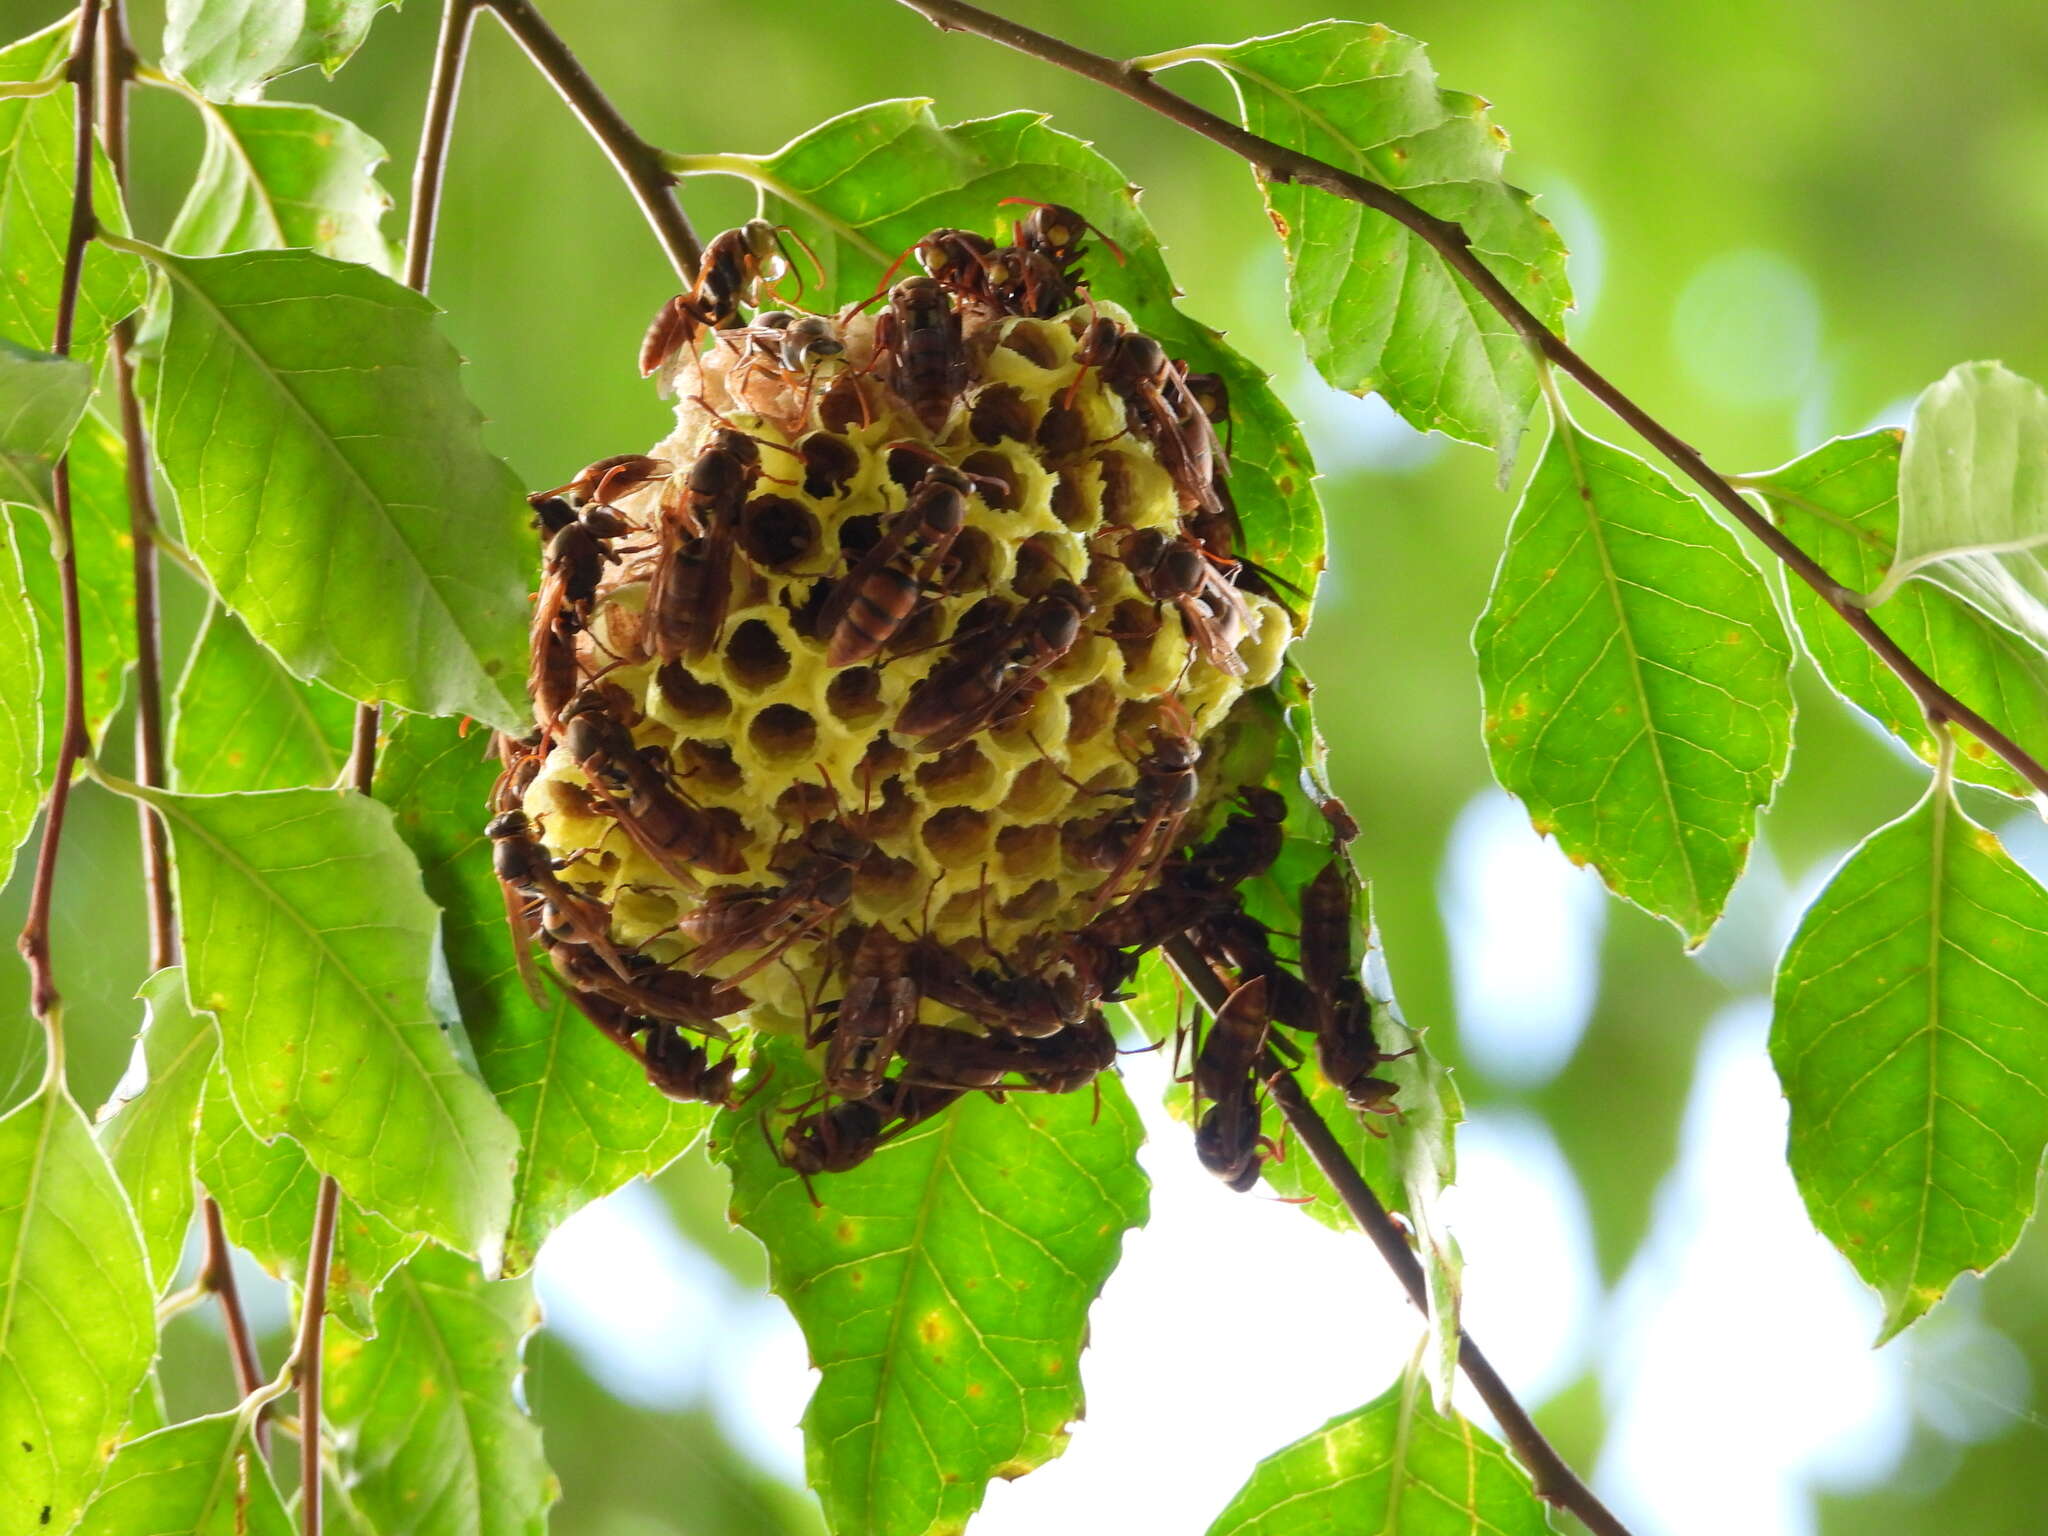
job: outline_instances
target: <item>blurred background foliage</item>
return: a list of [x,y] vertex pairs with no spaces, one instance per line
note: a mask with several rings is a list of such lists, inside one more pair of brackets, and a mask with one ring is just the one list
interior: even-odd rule
[[[1278,250],[1241,165],[1102,90],[870,0],[763,6],[724,0],[551,0],[546,12],[643,133],[675,151],[768,151],[829,115],[886,96],[933,95],[944,121],[1026,106],[1096,143],[1143,188],[1189,307],[1270,369],[1311,430],[1331,525],[1332,569],[1302,659],[1317,683],[1336,782],[1365,827],[1359,849],[1404,1007],[1455,1067],[1473,1118],[1460,1197],[1476,1331],[1513,1364],[1516,1333],[1546,1425],[1646,1532],[2015,1532],[2048,1529],[2048,1430],[2029,1383],[2048,1371],[2048,1240],[2032,1232],[2010,1262],[1878,1358],[1866,1352],[1878,1315],[1803,1222],[1782,1167],[1782,1111],[1761,1052],[1770,967],[1803,901],[1855,839],[1909,806],[1924,776],[1804,675],[1796,757],[1731,914],[1699,955],[1685,956],[1668,928],[1591,890],[1489,785],[1469,642],[1511,509],[1487,454],[1424,438],[1315,382],[1286,329]],[[1573,251],[1574,338],[1592,360],[1726,470],[1763,470],[1833,435],[1904,418],[1911,395],[1957,360],[1988,356],[2048,377],[2048,8],[2013,0],[1934,8],[1899,0],[1390,2],[1352,15],[1424,38],[1445,84],[1487,96],[1515,142],[1509,177],[1537,191]],[[535,486],[661,435],[665,410],[631,367],[642,326],[675,285],[637,214],[579,128],[486,17],[463,94],[434,287],[499,451]],[[576,1321],[576,1264],[541,1276],[562,1327],[531,1346],[528,1388],[565,1490],[555,1529],[622,1536],[813,1529],[788,1434],[804,1392],[800,1346],[783,1335],[750,1355],[698,1341],[690,1380],[639,1392]],[[132,810],[83,786],[55,934],[79,1099],[102,1101],[125,1065],[145,963]],[[752,1328],[763,1268],[750,1240],[723,1231],[721,1177],[693,1159],[667,1174],[629,1225],[649,1267],[605,1304],[654,1319],[682,1273],[706,1337]],[[1020,18],[1118,55],[1277,31],[1329,15],[1321,0],[1032,1]],[[409,0],[332,83],[302,72],[272,89],[352,118],[391,150],[401,198],[437,16],[430,0]],[[200,149],[197,123],[175,98],[138,91],[136,227],[160,236]],[[1283,1373],[1236,1432],[1215,1495],[1151,1529],[1194,1530],[1257,1458],[1385,1382],[1355,1374],[1346,1398],[1290,1403]],[[232,1392],[209,1313],[171,1330],[173,1411],[218,1409]],[[1181,1480],[1189,1441],[1124,1441],[1099,1417],[1078,1432],[1107,1478]],[[1218,1353],[1246,1351],[1263,1310],[1301,1351],[1315,1341],[1276,1273],[1267,1303],[1243,1299],[1199,1336]],[[1071,1480],[1058,1498],[993,1495],[988,1528],[1063,1517],[1093,1528]],[[1380,1280],[1360,1247],[1320,1246],[1332,1307]],[[700,232],[753,211],[736,182],[684,187]],[[1154,1220],[1195,1213],[1188,1262],[1230,1221],[1225,1198],[1194,1190]],[[1204,1179],[1172,1131],[1149,1158],[1162,1182]],[[8,37],[54,20],[55,4],[0,0]],[[7,1032],[0,1081],[23,1091],[34,1045]],[[1151,1294],[1161,1307],[1197,1305],[1201,1271]],[[1221,80],[1185,69],[1171,83],[1223,106]],[[185,591],[171,611],[174,659],[198,620]],[[2013,803],[1979,797],[1974,812],[2001,829],[2022,820]],[[152,57],[161,17],[140,3],[133,23]],[[2039,823],[2012,838],[2022,857],[2048,852]],[[0,915],[19,924],[28,857]],[[0,984],[25,992],[9,945]]]

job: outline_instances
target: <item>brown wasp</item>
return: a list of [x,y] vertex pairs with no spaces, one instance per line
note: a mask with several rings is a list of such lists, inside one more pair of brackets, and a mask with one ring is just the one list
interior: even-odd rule
[[955,746],[997,719],[1004,709],[1071,650],[1094,606],[1079,586],[1063,578],[1028,603],[1012,622],[955,638],[950,655],[911,691],[894,723],[896,732],[915,738],[918,752],[940,752]]
[[906,964],[924,996],[945,1007],[953,1008],[987,1026],[1023,1038],[1051,1035],[1085,1018],[1088,1000],[1083,982],[1073,965],[1062,965],[1052,974],[1010,974],[974,969],[951,950],[927,939],[912,945]]
[[529,690],[544,727],[552,733],[579,684],[574,638],[585,626],[605,564],[619,560],[611,544],[631,531],[631,524],[607,506],[592,502],[550,536],[544,556],[544,573],[531,626]]
[[734,323],[740,303],[754,304],[762,284],[772,282],[795,265],[788,255],[785,238],[808,250],[792,230],[758,218],[714,236],[703,252],[696,281],[689,293],[671,298],[657,313],[644,338],[639,357],[641,376],[650,375],[691,344],[702,329],[725,329]]
[[1236,650],[1250,628],[1250,612],[1241,594],[1193,537],[1156,528],[1134,529],[1123,535],[1120,555],[1141,590],[1155,602],[1171,602],[1179,609],[1186,629],[1211,664],[1236,677],[1248,670]]
[[623,980],[630,976],[625,962],[608,937],[608,915],[602,905],[580,895],[560,880],[554,860],[536,835],[532,821],[522,810],[514,809],[498,813],[486,826],[486,835],[493,844],[493,867],[505,891],[516,929],[521,919],[529,918],[535,908],[540,912],[543,937],[553,943],[584,945],[601,959],[613,974]]
[[904,971],[905,944],[875,922],[862,937],[850,961],[848,982],[831,1024],[824,1068],[824,1089],[844,1099],[865,1099],[882,1086],[885,1072],[907,1030],[915,1023],[919,998],[918,986]]
[[1237,987],[1218,1010],[1197,1055],[1192,1076],[1195,1101],[1209,1100],[1211,1105],[1198,1122],[1195,1139],[1198,1157],[1207,1169],[1236,1191],[1248,1190],[1258,1179],[1262,1143],[1258,1097],[1259,1067],[1269,1035],[1265,980],[1257,977]]
[[688,957],[691,967],[700,972],[741,950],[762,949],[755,961],[725,980],[736,984],[768,964],[790,946],[840,914],[852,898],[855,868],[872,846],[828,822],[813,832],[809,853],[798,862],[779,889],[719,890],[701,907],[679,919],[677,929],[698,942]]
[[938,279],[916,275],[898,282],[889,292],[887,309],[877,318],[874,336],[876,365],[884,380],[905,402],[930,432],[941,432],[966,381],[967,367],[960,317]]
[[604,806],[638,846],[682,884],[695,885],[696,877],[684,865],[720,874],[735,874],[746,866],[736,833],[715,816],[681,798],[669,784],[666,774],[634,743],[629,730],[605,712],[602,694],[587,688],[568,707],[562,745],[590,780]]
[[620,980],[582,946],[550,943],[548,954],[574,999],[600,998],[635,1018],[656,1020],[725,1040],[728,1032],[715,1021],[747,1007],[746,995],[716,980],[661,965],[636,952],[626,955],[629,979]]
[[1179,829],[1198,797],[1200,747],[1187,729],[1173,730],[1157,723],[1151,728],[1152,748],[1137,760],[1137,782],[1131,789],[1116,792],[1130,796],[1131,806],[1112,820],[1101,836],[1108,847],[1121,850],[1109,875],[1094,895],[1098,910],[1110,902],[1128,877],[1139,870],[1138,886],[1147,886],[1173,845]]
[[901,1083],[892,1079],[868,1099],[846,1101],[797,1119],[784,1134],[781,1151],[783,1163],[806,1179],[815,1174],[846,1171],[860,1164],[887,1142],[927,1120],[961,1096],[961,1089]]
[[917,243],[915,250],[927,274],[963,303],[989,306],[996,303],[988,275],[990,262],[996,248],[991,240],[977,232],[954,229],[941,229],[930,232]]
[[1078,364],[1099,369],[1103,383],[1124,402],[1129,430],[1150,444],[1174,484],[1183,512],[1216,511],[1219,507],[1214,481],[1215,451],[1213,428],[1188,389],[1183,370],[1171,361],[1157,340],[1122,328],[1114,319],[1100,314],[1085,326],[1073,356]]
[[965,522],[967,476],[949,467],[932,466],[885,533],[835,586],[818,618],[817,631],[828,640],[827,665],[837,668],[863,661],[879,652],[911,617],[922,592],[940,568]]
[[1332,859],[1303,890],[1301,900],[1301,977],[1315,1002],[1318,1061],[1325,1075],[1342,1091],[1354,1110],[1393,1115],[1395,1084],[1370,1074],[1387,1057],[1378,1049],[1372,1032],[1371,1005],[1354,968],[1352,946],[1353,919],[1350,885],[1342,857]]
[[655,649],[663,660],[700,659],[715,646],[729,604],[731,567],[744,501],[761,474],[759,447],[753,438],[732,428],[719,428],[681,480],[671,479],[662,501],[658,560],[648,585],[646,609]]

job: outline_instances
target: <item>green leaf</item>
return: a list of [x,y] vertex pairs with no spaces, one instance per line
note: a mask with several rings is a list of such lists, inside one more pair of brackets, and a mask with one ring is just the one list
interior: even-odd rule
[[51,506],[51,472],[77,425],[93,388],[90,368],[73,358],[32,351],[0,336],[0,498],[46,509]]
[[375,1340],[362,1340],[337,1327],[326,1337],[326,1415],[334,1431],[341,1480],[353,1504],[375,1531],[412,1536],[535,1536],[546,1530],[547,1512],[559,1488],[543,1457],[538,1428],[520,1406],[521,1351],[541,1318],[527,1280],[487,1281],[474,1263],[429,1245],[392,1276],[382,1308],[383,1329]]
[[466,714],[515,730],[524,718],[526,583],[535,560],[524,502],[510,469],[483,449],[478,412],[460,391],[458,356],[434,328],[430,303],[375,271],[300,250],[194,259],[154,254],[169,279],[171,311],[156,380],[155,443],[190,545],[223,599],[295,674],[362,700],[382,700],[421,713]]
[[518,976],[503,897],[481,829],[496,771],[477,732],[462,737],[453,723],[414,717],[404,720],[380,755],[375,794],[393,808],[399,832],[420,861],[426,891],[443,909],[443,944],[465,1027],[484,1077],[519,1133],[521,1154],[506,1237],[505,1266],[509,1274],[527,1269],[549,1233],[576,1210],[639,1176],[654,1174],[688,1148],[709,1124],[710,1106],[674,1103],[650,1087],[639,1064],[605,1037],[554,988],[551,1009],[537,1009]]
[[179,1536],[292,1536],[293,1528],[264,1458],[254,1447],[251,1416],[228,1412],[173,1425],[124,1444],[114,1458],[105,1481],[85,1513],[75,1536],[151,1536],[155,1533],[175,1533]]
[[[1526,193],[1501,180],[1508,139],[1476,96],[1440,89],[1421,43],[1376,24],[1327,21],[1234,45],[1188,48],[1145,62],[1154,69],[1195,60],[1213,65],[1230,79],[1249,131],[1402,193],[1427,212],[1462,226],[1476,255],[1545,325],[1558,330],[1571,303],[1562,241]],[[1526,342],[1421,239],[1376,210],[1320,190],[1261,178],[1259,184],[1288,253],[1290,316],[1316,366],[1331,385],[1357,393],[1378,392],[1413,426],[1496,449],[1505,481],[1538,389],[1536,366]]]
[[[1898,523],[1900,432],[1887,430],[1832,442],[1779,469],[1741,478],[1741,484],[1763,496],[1778,526],[1844,586],[1863,593],[1876,589],[1893,557]],[[2048,756],[2048,672],[2037,649],[1972,605],[1928,582],[1908,582],[1874,615],[1887,634],[1942,686],[2038,757]],[[1833,689],[1869,714],[1930,765],[1938,760],[1939,745],[1911,691],[1810,587],[1788,576],[1784,584],[1806,648]],[[2032,789],[1976,738],[1959,734],[1956,775],[2023,799]]]
[[[872,1536],[959,1531],[978,1506],[990,1476],[1017,1477],[1058,1455],[1082,1407],[1078,1363],[1091,1303],[1116,1263],[1125,1230],[1144,1221],[1148,1185],[1134,1158],[1142,1131],[1118,1078],[1103,1076],[1099,1107],[1088,1092],[1061,1097],[1016,1092],[1003,1105],[971,1094],[849,1172],[817,1178],[820,1206],[769,1147],[757,1119],[769,1106],[721,1115],[713,1133],[734,1178],[733,1218],[767,1246],[773,1287],[792,1307],[823,1377],[804,1417],[809,1477],[834,1531]],[[807,1091],[814,1074],[788,1042],[764,1041],[758,1061],[771,1061],[785,1098]]]
[[266,81],[301,68],[317,64],[331,77],[363,43],[377,11],[397,0],[198,0],[168,0],[164,46],[165,68],[211,99],[223,102],[255,93]]
[[[75,109],[74,94],[67,86],[44,95],[0,97],[0,335],[42,350],[52,345],[72,196]],[[134,258],[95,241],[86,249],[73,336],[72,354],[90,359],[99,353],[115,323],[142,303],[145,293],[143,271]],[[0,50],[0,83],[25,83],[46,79],[65,67],[75,24],[67,18]],[[119,235],[127,233],[127,223],[109,165],[96,145],[93,169],[94,208],[100,224]]]
[[1399,1532],[1403,1536],[1543,1536],[1553,1528],[1528,1479],[1500,1445],[1459,1416],[1433,1413],[1413,1371],[1400,1383],[1363,1408],[1337,1418],[1264,1460],[1208,1531],[1207,1536],[1320,1536],[1336,1532]]
[[37,619],[28,598],[17,523],[8,518],[0,528],[0,662],[0,885],[11,877],[16,853],[36,821],[44,786],[44,721],[45,661]]
[[66,1532],[102,1474],[155,1353],[154,1291],[134,1215],[83,1114],[64,1089],[60,1072],[50,1072],[38,1093],[0,1119],[0,1451],[8,1473],[0,1483],[0,1530]]
[[[298,1143],[286,1135],[266,1144],[249,1129],[236,1109],[224,1070],[216,1063],[206,1077],[197,1138],[196,1175],[220,1207],[227,1236],[273,1275],[301,1291],[321,1176]],[[406,1233],[344,1194],[338,1206],[335,1243],[329,1274],[328,1311],[365,1337],[376,1331],[375,1300],[390,1273],[419,1248],[421,1237]]]
[[217,793],[290,787],[324,787],[338,782],[344,769],[354,712],[353,704],[329,688],[296,680],[232,614],[216,605],[209,611],[174,695],[169,751],[173,784],[188,793]]
[[1746,862],[1758,814],[1787,766],[1791,742],[1790,644],[1766,583],[1729,532],[1643,460],[1581,432],[1562,413],[1516,511],[1488,604],[1475,629],[1489,758],[1499,783],[1523,801],[1539,833],[1553,835],[1573,862],[1593,864],[1614,893],[1673,923],[1693,946],[1706,938]]
[[438,915],[420,887],[417,866],[392,827],[389,809],[348,791],[286,790],[269,793],[198,796],[129,787],[161,813],[171,834],[178,904],[185,923],[188,993],[220,1020],[225,1070],[242,1117],[260,1138],[288,1134],[355,1199],[408,1232],[422,1232],[496,1263],[513,1185],[514,1136],[483,1085],[461,1068],[446,1031],[452,1028],[434,973]]
[[2048,567],[2040,555],[2048,534],[2048,392],[1994,362],[1959,365],[1925,391],[1916,403],[1900,465],[1897,559],[1874,598],[1881,604],[1907,578],[1917,573],[1973,604],[2048,650]]
[[1985,1270],[2008,1252],[2032,1212],[2048,1122],[2048,896],[2010,857],[1991,834],[1967,819],[1939,779],[1915,810],[1873,834],[1849,856],[1805,915],[1777,971],[1771,1053],[1790,1108],[1789,1160],[1812,1220],[1884,1299],[1883,1341],[1932,1308],[1960,1272]]
[[[86,665],[83,681],[88,728],[95,741],[121,704],[127,670],[134,660],[136,645],[132,575],[132,550],[124,448],[117,434],[89,411],[70,442],[70,471],[81,628]],[[29,603],[34,611],[42,654],[42,674],[51,683],[42,693],[43,772],[52,775],[63,724],[61,595],[47,522],[39,512],[15,505],[4,509],[7,524],[18,544]]]
[[164,244],[181,255],[208,256],[243,250],[303,247],[339,259],[390,271],[392,249],[378,225],[392,200],[375,179],[375,169],[387,159],[383,146],[347,120],[311,105],[260,102],[203,108],[208,143],[197,175]]
[[212,1016],[189,1008],[181,969],[170,966],[152,975],[140,991],[148,1012],[140,1042],[148,1080],[136,1094],[103,1108],[96,1134],[138,1218],[158,1291],[166,1290],[175,1276],[194,1210],[194,1162],[200,1095],[218,1050],[218,1034]]
[[717,155],[679,161],[679,170],[741,175],[763,188],[770,218],[787,222],[816,246],[838,301],[866,298],[875,290],[884,268],[929,230],[943,226],[992,230],[997,220],[1015,217],[1003,198],[1060,201],[1082,213],[1124,252],[1121,265],[1096,242],[1086,268],[1094,296],[1122,304],[1141,327],[1197,371],[1221,374],[1228,387],[1234,433],[1231,486],[1250,558],[1294,586],[1311,592],[1324,559],[1323,528],[1310,456],[1295,423],[1259,371],[1210,329],[1180,313],[1156,235],[1136,205],[1136,187],[1088,144],[1050,128],[1041,114],[1018,112],[941,127],[924,99],[879,102],[830,120],[769,156]]

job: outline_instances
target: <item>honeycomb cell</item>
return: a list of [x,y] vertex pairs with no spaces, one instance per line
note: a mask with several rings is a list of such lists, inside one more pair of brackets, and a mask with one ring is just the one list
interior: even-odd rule
[[762,619],[748,619],[730,630],[724,645],[726,671],[745,692],[756,694],[773,689],[790,675],[792,659],[773,627]]

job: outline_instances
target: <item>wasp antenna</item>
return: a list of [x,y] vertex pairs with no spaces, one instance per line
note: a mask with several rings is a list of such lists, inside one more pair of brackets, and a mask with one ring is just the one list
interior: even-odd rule
[[[793,241],[810,261],[816,274],[816,286],[822,290],[826,285],[827,279],[822,263],[811,245],[791,226],[785,223],[775,227],[779,236],[784,236]],[[792,271],[796,271],[796,263],[790,262]],[[799,279],[799,292],[802,292],[801,279]]]

